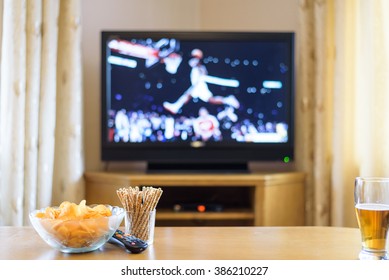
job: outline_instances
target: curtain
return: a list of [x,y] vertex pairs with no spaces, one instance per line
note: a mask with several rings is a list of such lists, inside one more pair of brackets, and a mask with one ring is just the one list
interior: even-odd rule
[[81,50],[80,0],[3,0],[2,15],[0,102],[0,225],[12,225],[16,226],[29,224],[28,214],[31,210],[57,204],[63,200],[78,201],[84,197],[84,183],[82,179],[84,167],[82,140],[82,97]]
[[296,109],[298,133],[296,137],[298,158],[297,162],[298,168],[305,171],[307,175],[306,202],[307,224],[314,225],[356,226],[353,191],[355,176],[382,176],[389,177],[389,106],[389,0],[300,0],[300,15],[298,44],[299,48]]

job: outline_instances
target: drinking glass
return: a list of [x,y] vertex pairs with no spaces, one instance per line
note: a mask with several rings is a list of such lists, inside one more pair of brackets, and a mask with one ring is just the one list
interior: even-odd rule
[[129,234],[141,239],[141,240],[146,241],[149,245],[153,244],[154,239],[155,221],[156,213],[156,209],[149,211],[127,211],[125,218],[125,234]]
[[357,177],[355,180],[354,196],[356,216],[361,234],[362,242],[362,249],[359,255],[359,259],[364,260],[381,260],[388,259],[387,249],[389,244],[387,244],[389,223],[389,178],[371,177]]

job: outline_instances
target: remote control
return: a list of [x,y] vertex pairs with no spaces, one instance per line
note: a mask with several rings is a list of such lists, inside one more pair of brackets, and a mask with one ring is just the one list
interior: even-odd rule
[[145,250],[148,246],[147,242],[144,241],[129,234],[125,234],[124,232],[120,230],[116,230],[116,231],[110,239],[109,242],[113,244],[118,244],[124,247],[132,253],[139,253]]

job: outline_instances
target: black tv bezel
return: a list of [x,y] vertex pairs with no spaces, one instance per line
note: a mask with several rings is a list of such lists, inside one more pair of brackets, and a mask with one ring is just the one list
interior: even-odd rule
[[[295,32],[242,32],[196,31],[121,31],[110,30],[101,32],[101,126],[101,158],[102,162],[115,161],[144,161],[151,164],[164,165],[168,166],[173,165],[185,166],[200,165],[211,167],[215,164],[222,164],[226,166],[245,165],[249,162],[262,162],[266,161],[293,162],[295,146],[294,147],[295,121],[294,109],[295,97]],[[235,143],[231,144],[217,143],[204,143],[204,145],[179,144],[175,143],[109,143],[107,135],[107,74],[106,61],[107,39],[114,36],[132,38],[174,38],[182,40],[235,40],[239,41],[246,40],[277,40],[286,42],[289,46],[290,56],[290,77],[289,114],[288,142],[284,143]]]

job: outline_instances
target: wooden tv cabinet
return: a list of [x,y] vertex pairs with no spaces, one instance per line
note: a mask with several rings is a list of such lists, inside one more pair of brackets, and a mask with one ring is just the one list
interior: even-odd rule
[[157,206],[157,225],[187,225],[191,223],[195,225],[229,225],[233,222],[237,225],[272,226],[300,226],[305,225],[305,209],[304,188],[305,174],[300,172],[269,173],[225,174],[158,174],[115,172],[86,172],[85,176],[86,188],[86,199],[88,204],[103,203],[122,206],[115,191],[121,187],[138,186],[149,186],[160,187],[164,190],[169,190],[169,195],[173,195],[177,188],[196,188],[196,192],[206,191],[208,187],[220,192],[223,198],[223,191],[227,188],[239,189],[244,187],[249,195],[249,203],[243,207],[224,209],[218,212],[202,212],[194,211],[188,212],[174,211],[172,206],[163,208]]

